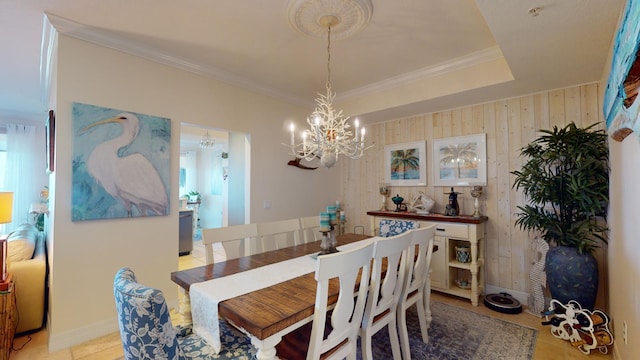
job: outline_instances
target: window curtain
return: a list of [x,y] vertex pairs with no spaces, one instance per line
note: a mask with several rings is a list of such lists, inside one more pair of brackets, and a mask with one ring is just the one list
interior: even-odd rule
[[5,234],[9,233],[18,226],[23,223],[30,222],[29,208],[32,201],[39,193],[38,187],[34,179],[35,169],[44,167],[43,163],[41,167],[37,167],[35,154],[39,151],[44,151],[43,142],[38,142],[36,138],[36,127],[28,125],[6,124],[7,133],[6,166],[4,173],[4,177],[5,191],[14,191],[13,214],[13,221],[5,225],[1,232]]

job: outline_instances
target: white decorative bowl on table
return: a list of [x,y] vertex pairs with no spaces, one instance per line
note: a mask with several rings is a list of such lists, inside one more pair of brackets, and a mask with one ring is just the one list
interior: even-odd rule
[[429,214],[431,210],[435,204],[435,202],[432,198],[425,194],[421,191],[412,201],[410,205],[411,210],[419,214]]

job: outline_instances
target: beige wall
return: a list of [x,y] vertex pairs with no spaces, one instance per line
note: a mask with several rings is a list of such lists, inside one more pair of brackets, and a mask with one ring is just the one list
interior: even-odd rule
[[[632,133],[623,142],[617,142],[610,139],[611,176],[610,189],[611,198],[609,218],[611,229],[609,252],[609,264],[610,290],[609,294],[610,314],[614,320],[613,330],[615,334],[615,359],[636,359],[640,350],[640,296],[640,239],[636,225],[640,218],[640,194],[637,189],[640,182],[640,140],[637,133]],[[622,335],[623,331],[623,322],[627,322],[628,344],[624,343]]]
[[[170,281],[170,273],[178,267],[178,188],[180,123],[185,122],[249,134],[251,144],[250,189],[251,209],[250,220],[256,222],[315,214],[338,198],[338,170],[305,171],[286,165],[290,158],[281,143],[288,140],[287,124],[293,119],[302,119],[312,108],[301,108],[200,76],[65,36],[60,35],[58,42],[56,101],[56,170],[50,180],[52,196],[48,245],[50,266],[49,347],[54,351],[118,330],[112,290],[113,277],[119,267],[128,266],[134,270],[141,282],[163,290],[170,305],[177,304],[177,286]],[[170,118],[172,122],[171,153],[171,210],[170,216],[71,222],[72,165],[72,102],[79,102]],[[263,200],[272,200],[272,209],[262,209]]]
[[[447,187],[434,187],[431,159],[433,139],[482,133],[487,133],[487,183],[481,201],[481,213],[490,217],[486,229],[486,283],[491,286],[516,292],[525,296],[529,291],[529,271],[534,258],[530,247],[532,236],[524,233],[514,226],[516,207],[525,203],[522,194],[512,189],[513,177],[510,172],[520,168],[522,161],[519,156],[519,150],[538,136],[537,130],[550,128],[556,125],[561,127],[573,121],[581,127],[601,121],[598,87],[595,83],[521,97],[390,121],[369,126],[366,134],[377,144],[363,159],[342,163],[341,168],[343,172],[342,192],[347,206],[348,229],[356,225],[368,225],[366,211],[380,208],[379,183],[384,181],[383,149],[385,145],[426,139],[427,157],[427,187],[391,187],[392,196],[398,193],[409,202],[421,189],[436,201],[435,212],[443,212],[447,199],[445,193],[451,190]],[[462,214],[473,214],[473,199],[469,194],[470,187],[456,187],[455,190],[463,193],[459,198]],[[603,308],[606,273],[602,270],[598,304]],[[602,250],[597,254],[601,267],[606,261]],[[393,205],[389,199],[388,204]]]

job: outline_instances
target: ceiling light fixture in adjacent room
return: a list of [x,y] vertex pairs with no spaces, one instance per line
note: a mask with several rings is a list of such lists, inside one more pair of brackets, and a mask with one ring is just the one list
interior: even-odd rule
[[208,131],[207,129],[205,136],[200,140],[200,147],[203,149],[208,149],[213,148],[215,144],[215,140],[209,136]]

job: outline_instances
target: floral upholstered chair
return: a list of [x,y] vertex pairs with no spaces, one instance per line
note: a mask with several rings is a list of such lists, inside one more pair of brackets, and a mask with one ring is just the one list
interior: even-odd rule
[[177,329],[172,325],[169,313],[163,293],[159,290],[147,287],[138,283],[132,270],[128,268],[122,268],[116,274],[114,280],[114,294],[125,360],[140,359],[234,359],[247,360],[255,358],[256,349],[250,344],[250,340],[221,320],[220,325],[222,348],[218,355],[200,336],[191,333],[191,328]]
[[385,219],[381,219],[379,225],[379,236],[384,237],[388,237],[398,235],[409,230],[416,229],[418,225],[416,221],[403,220]]

